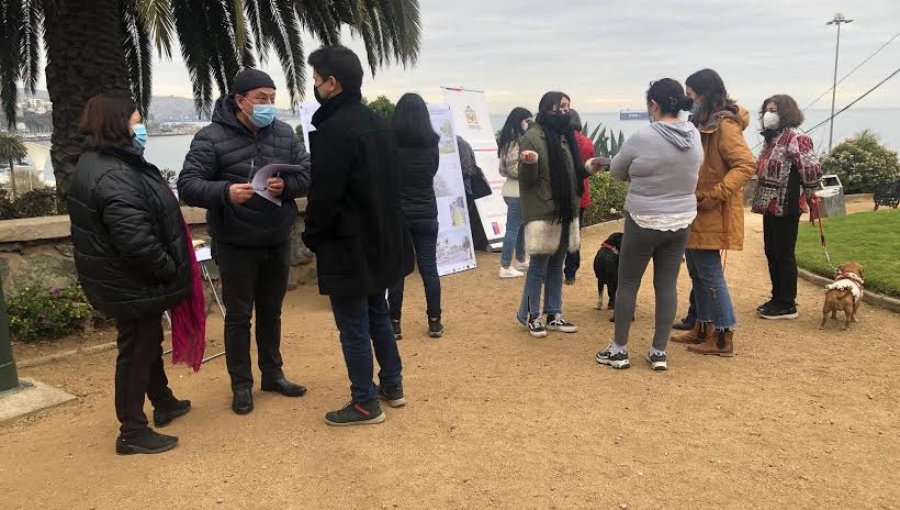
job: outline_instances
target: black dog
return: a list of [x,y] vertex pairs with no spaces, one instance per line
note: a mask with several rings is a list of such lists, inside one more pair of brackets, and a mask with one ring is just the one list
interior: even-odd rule
[[603,242],[594,259],[594,272],[597,279],[598,291],[598,303],[596,309],[602,309],[602,298],[604,286],[606,286],[609,299],[607,309],[614,309],[618,282],[618,275],[619,253],[623,235],[620,231],[612,234]]

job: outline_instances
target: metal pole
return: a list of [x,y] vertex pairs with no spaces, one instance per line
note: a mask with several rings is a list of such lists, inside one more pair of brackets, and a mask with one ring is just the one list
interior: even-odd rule
[[12,355],[12,351],[9,330],[9,324],[5,299],[2,289],[2,281],[0,281],[0,391],[9,390],[18,387],[19,384],[16,365]]
[[838,67],[838,63],[840,40],[841,23],[837,21],[837,39],[835,57],[834,76],[833,83],[831,112],[829,134],[829,141],[828,152],[831,153],[833,142],[833,130],[836,95],[836,91]]

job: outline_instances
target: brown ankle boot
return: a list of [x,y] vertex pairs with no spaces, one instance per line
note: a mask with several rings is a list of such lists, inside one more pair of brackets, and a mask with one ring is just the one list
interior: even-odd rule
[[705,342],[709,332],[713,330],[710,324],[702,323],[698,321],[691,330],[687,331],[671,336],[669,341],[671,342],[685,344],[701,344]]
[[708,328],[710,332],[707,336],[706,342],[701,345],[688,346],[688,351],[698,354],[707,355],[716,355],[724,357],[730,357],[734,356],[733,341],[734,331],[730,330],[717,332],[712,327]]

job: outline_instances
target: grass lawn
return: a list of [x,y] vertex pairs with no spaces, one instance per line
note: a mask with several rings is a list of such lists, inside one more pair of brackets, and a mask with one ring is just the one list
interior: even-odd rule
[[[900,297],[900,209],[859,213],[824,220],[825,238],[831,258],[836,267],[845,261],[854,260],[864,265],[866,275],[866,289],[894,297]],[[818,226],[805,221],[801,221],[796,251],[797,260],[800,267],[829,278],[833,276],[820,244]]]

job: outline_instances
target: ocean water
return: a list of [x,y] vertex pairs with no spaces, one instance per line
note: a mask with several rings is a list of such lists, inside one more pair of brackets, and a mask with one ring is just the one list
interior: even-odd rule
[[[900,108],[886,109],[862,109],[848,110],[834,120],[834,146],[864,129],[868,129],[878,134],[885,145],[895,151],[900,151],[900,129],[897,120],[900,115]],[[145,155],[148,160],[162,169],[167,168],[180,172],[193,137],[188,135],[176,136],[150,136]],[[621,131],[626,138],[645,125],[647,121],[620,121],[618,113],[581,113],[582,119],[592,128],[599,123],[617,133]],[[759,127],[756,115],[751,114],[751,125],[745,132],[745,137],[754,153],[759,153],[762,138],[758,133]],[[827,151],[828,139],[828,123],[810,132],[817,151],[822,152]],[[806,112],[807,120],[802,128],[808,129],[828,118],[829,110],[810,110]],[[491,115],[494,131],[499,130],[505,121],[505,115]],[[288,124],[297,125],[300,121],[296,119],[287,119]],[[48,162],[46,174],[52,175],[52,170]]]

